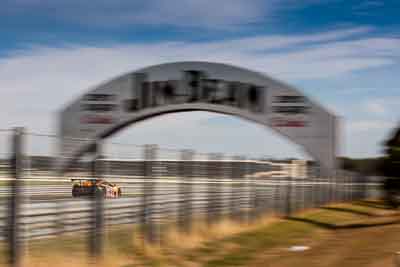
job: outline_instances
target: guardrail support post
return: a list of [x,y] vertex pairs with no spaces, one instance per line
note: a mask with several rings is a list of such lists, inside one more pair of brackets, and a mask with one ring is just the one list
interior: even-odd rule
[[24,128],[20,127],[15,128],[12,136],[12,147],[11,168],[11,172],[13,180],[11,182],[11,195],[9,201],[8,223],[7,228],[7,237],[9,253],[9,264],[14,267],[20,266],[21,250],[19,221],[20,201],[20,183],[19,179],[21,178],[23,169],[23,157],[22,152],[23,148]]

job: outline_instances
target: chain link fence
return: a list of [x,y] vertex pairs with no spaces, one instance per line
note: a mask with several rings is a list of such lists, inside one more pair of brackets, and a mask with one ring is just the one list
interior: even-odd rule
[[[0,241],[8,243],[10,263],[15,264],[22,243],[36,239],[56,237],[64,234],[78,232],[87,233],[90,252],[94,255],[100,255],[103,241],[102,234],[106,228],[114,225],[129,224],[138,225],[148,242],[156,243],[162,240],[164,225],[176,224],[181,231],[190,232],[194,221],[202,218],[207,224],[212,224],[226,217],[239,222],[249,222],[263,215],[272,214],[288,216],[297,211],[334,202],[352,201],[360,199],[379,196],[378,183],[370,183],[363,177],[357,174],[338,170],[334,177],[318,177],[311,174],[305,177],[290,177],[284,172],[282,163],[251,159],[241,156],[230,156],[218,153],[199,153],[193,150],[180,150],[168,148],[161,148],[156,145],[141,145],[107,142],[97,143],[91,154],[82,157],[73,163],[65,173],[59,173],[56,150],[58,142],[57,136],[30,133],[19,130],[0,130],[1,149],[0,154]],[[110,199],[97,196],[82,198],[73,197],[71,193],[71,179],[101,178],[118,185],[122,191],[122,198]],[[70,140],[75,143],[83,140]]]

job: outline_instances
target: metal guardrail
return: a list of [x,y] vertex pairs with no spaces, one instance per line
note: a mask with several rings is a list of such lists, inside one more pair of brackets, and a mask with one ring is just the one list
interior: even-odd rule
[[[341,184],[324,182],[300,181],[291,183],[279,181],[227,180],[223,183],[196,181],[192,181],[194,186],[188,199],[183,198],[184,193],[180,192],[180,182],[170,183],[161,180],[154,180],[155,185],[152,199],[147,204],[149,209],[146,214],[158,215],[154,223],[162,223],[180,219],[180,205],[190,201],[193,215],[210,213],[214,215],[219,213],[225,216],[232,216],[236,213],[241,215],[243,220],[248,219],[256,213],[261,214],[267,211],[283,214],[287,212],[287,201],[291,202],[291,212],[302,209],[322,205],[329,202],[337,202],[355,200],[365,196],[365,185],[356,183],[352,184]],[[23,197],[20,209],[21,239],[43,238],[60,234],[90,229],[90,223],[91,199],[77,199],[71,197],[71,186],[36,185],[24,188],[20,191]],[[143,207],[141,202],[142,184],[137,182],[135,183],[125,183],[121,185],[124,197],[119,199],[106,199],[104,204],[104,217],[106,225],[111,225],[133,223],[139,223]],[[0,205],[0,223],[6,219],[6,207],[4,201]],[[369,190],[376,189],[376,184],[371,184]],[[46,198],[38,198],[43,195],[47,195]],[[4,224],[0,224],[0,229],[4,228]],[[0,235],[0,239],[4,239],[4,235]],[[287,196],[289,189],[291,196]],[[215,193],[212,197],[209,192]],[[162,218],[169,218],[163,221]]]

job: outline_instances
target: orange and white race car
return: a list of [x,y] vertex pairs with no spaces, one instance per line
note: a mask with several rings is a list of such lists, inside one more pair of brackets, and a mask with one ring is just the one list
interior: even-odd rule
[[72,189],[72,197],[90,196],[94,196],[97,194],[99,194],[105,198],[117,198],[121,197],[122,192],[120,187],[115,184],[110,183],[102,179],[72,179],[73,186]]

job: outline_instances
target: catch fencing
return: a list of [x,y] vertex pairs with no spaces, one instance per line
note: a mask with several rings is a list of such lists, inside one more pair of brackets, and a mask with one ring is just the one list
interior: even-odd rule
[[[336,175],[331,177],[321,177],[309,174],[319,172],[311,171],[304,177],[290,177],[285,171],[290,163],[256,159],[248,159],[242,156],[228,156],[218,153],[197,153],[192,150],[163,149],[155,145],[136,145],[109,143],[98,143],[92,154],[81,158],[65,173],[58,173],[56,152],[57,136],[26,133],[24,129],[19,128],[11,131],[0,131],[0,139],[6,148],[0,151],[0,242],[8,243],[10,263],[16,265],[22,244],[27,240],[56,237],[67,233],[78,232],[87,233],[92,255],[101,255],[102,235],[106,228],[113,225],[130,224],[140,226],[144,236],[148,242],[157,243],[162,239],[164,226],[174,224],[183,232],[190,232],[194,220],[204,219],[205,223],[212,224],[226,217],[239,222],[249,222],[267,214],[272,214],[288,216],[299,210],[320,206],[328,203],[350,201],[377,196],[379,184],[369,182],[363,177],[357,174],[344,171],[337,171]],[[73,198],[71,194],[71,178],[103,178],[120,186],[122,190],[122,197],[117,199],[104,199],[98,196],[87,198]]]

